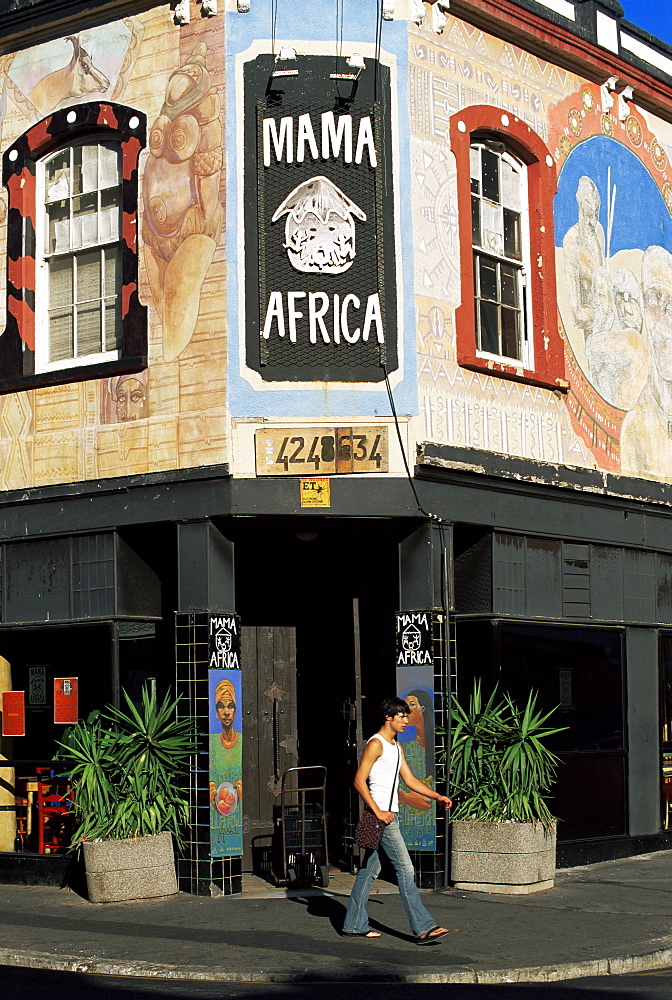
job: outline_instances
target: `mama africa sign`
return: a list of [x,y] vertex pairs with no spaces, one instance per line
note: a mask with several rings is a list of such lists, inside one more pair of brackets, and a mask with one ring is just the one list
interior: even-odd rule
[[246,363],[266,381],[376,382],[398,367],[396,329],[396,276],[391,144],[389,69],[369,59],[358,80],[334,79],[336,57],[300,56],[296,75],[272,76],[274,61],[263,54],[245,65],[245,145]]

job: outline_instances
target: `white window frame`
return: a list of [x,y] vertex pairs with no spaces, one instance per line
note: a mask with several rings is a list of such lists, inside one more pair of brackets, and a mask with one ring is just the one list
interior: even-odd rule
[[[504,364],[526,371],[534,371],[534,354],[532,300],[530,284],[531,267],[530,256],[530,228],[527,165],[499,140],[473,134],[470,144],[470,179],[473,200],[473,151],[478,150],[479,167],[482,171],[481,149],[486,148],[513,169],[519,178],[520,232],[521,252],[520,259],[505,256],[502,240],[502,248],[479,246],[472,241],[472,251],[474,262],[474,285],[473,292],[476,302],[476,357]],[[479,276],[478,261],[479,256],[513,267],[518,275],[518,297],[519,301],[521,356],[517,358],[484,350],[480,346]],[[484,198],[482,176],[478,177],[480,188],[477,196],[482,206],[485,201],[492,211],[498,211],[502,219],[500,230],[503,234],[503,206],[501,200],[501,188],[499,204]],[[500,296],[498,316],[502,308]]]
[[[80,367],[82,368],[121,359],[121,345],[117,348],[51,361],[49,357],[50,346],[49,325],[50,298],[49,277],[49,261],[57,257],[75,259],[83,253],[97,249],[101,251],[101,259],[106,248],[116,246],[120,255],[123,249],[121,226],[123,198],[123,178],[121,170],[121,152],[118,144],[106,137],[98,135],[59,146],[40,159],[36,165],[36,216],[35,239],[36,282],[35,297],[35,374]],[[117,149],[119,166],[118,235],[114,240],[99,240],[66,250],[59,254],[47,252],[45,245],[48,228],[48,214],[45,193],[46,169],[48,163],[55,157],[78,146],[102,146]],[[121,332],[121,293],[123,276],[120,265],[118,286],[116,292],[119,326]],[[101,317],[105,317],[104,270],[101,262],[101,287],[100,291]],[[72,302],[74,336],[76,345],[76,307],[79,303]],[[99,176],[96,191],[99,198],[102,189]],[[72,202],[77,195],[70,193],[67,198]],[[100,216],[100,199],[96,215]]]

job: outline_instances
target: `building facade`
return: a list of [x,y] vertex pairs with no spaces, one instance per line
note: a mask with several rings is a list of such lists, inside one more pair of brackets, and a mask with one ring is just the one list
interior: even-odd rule
[[[190,778],[191,821],[180,886],[197,893],[239,891],[241,870],[268,870],[283,773],[290,766],[326,765],[331,859],[352,866],[357,805],[350,788],[362,737],[376,726],[375,704],[394,689],[418,702],[408,748],[421,777],[445,786],[448,697],[468,695],[474,677],[524,698],[532,687],[565,729],[555,748],[563,760],[555,796],[561,865],[668,847],[666,767],[672,748],[672,218],[672,49],[625,21],[618,0],[319,0],[182,0],[176,4],[2,3],[0,244],[7,262],[0,275],[0,637],[4,774],[0,878],[18,881],[59,881],[63,852],[36,851],[36,767],[48,768],[64,724],[63,697],[77,690],[79,716],[149,682],[182,694],[182,711],[197,718],[200,746]],[[403,803],[422,885],[437,888],[450,879],[445,821]],[[242,784],[209,774],[209,733],[217,737],[216,691],[229,691],[242,744]],[[209,782],[236,816],[223,834]]]

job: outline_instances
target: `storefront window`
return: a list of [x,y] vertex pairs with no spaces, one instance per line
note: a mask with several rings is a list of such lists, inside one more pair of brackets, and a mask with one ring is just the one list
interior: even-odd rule
[[623,713],[623,640],[621,631],[567,626],[552,626],[470,621],[457,624],[458,676],[461,696],[466,698],[472,682],[471,676],[466,676],[461,665],[472,662],[471,675],[482,677],[485,685],[497,683],[519,703],[525,701],[530,690],[539,692],[538,706],[545,711],[560,706],[552,720],[556,725],[569,727],[551,740],[551,747],[562,759],[551,807],[561,820],[558,829],[559,840],[568,840],[621,835],[626,833],[626,738]]

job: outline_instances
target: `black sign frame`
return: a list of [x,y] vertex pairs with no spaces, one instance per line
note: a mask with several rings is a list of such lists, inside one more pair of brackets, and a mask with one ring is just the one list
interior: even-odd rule
[[[244,161],[245,347],[246,365],[268,382],[310,382],[379,383],[399,366],[397,335],[397,275],[392,128],[391,77],[389,67],[370,58],[356,80],[330,78],[336,70],[351,72],[345,62],[332,56],[299,55],[295,61],[296,75],[273,77],[273,70],[284,65],[265,53],[244,64]],[[272,221],[285,200],[314,180],[341,194],[359,210],[349,218],[355,233],[353,255],[342,273],[303,272],[291,263],[286,241],[287,213]],[[341,141],[338,156],[323,157],[322,115],[331,112],[338,127],[342,116],[352,116],[352,153],[347,163],[345,142]],[[282,118],[292,118],[293,146],[285,142],[279,159],[277,144],[264,164],[264,119],[274,118],[274,138],[281,134]],[[315,144],[305,140],[299,145],[299,117],[309,115]],[[284,337],[269,305],[271,293],[276,293],[275,304],[282,302]],[[316,299],[323,312],[323,324],[312,323],[308,302]],[[292,339],[290,308],[304,314],[296,322],[296,337]],[[358,141],[370,123],[372,142]],[[268,338],[261,336],[268,319]],[[373,145],[377,164],[371,165]]]

